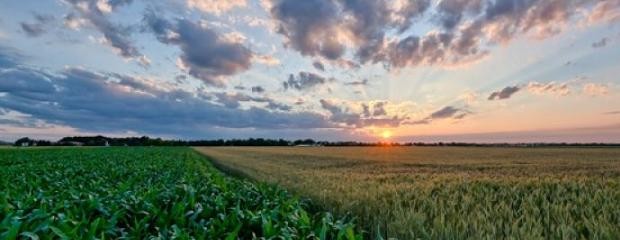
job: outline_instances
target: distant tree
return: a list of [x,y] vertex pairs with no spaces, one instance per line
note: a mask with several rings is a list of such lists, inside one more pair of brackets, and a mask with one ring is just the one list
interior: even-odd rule
[[22,137],[24,138],[21,138],[15,141],[14,146],[23,146],[24,144],[28,144],[26,145],[31,146],[33,141],[30,138],[26,137]]
[[317,142],[312,139],[308,139],[300,140],[302,139],[298,140],[297,140],[292,143],[295,145],[313,145]]

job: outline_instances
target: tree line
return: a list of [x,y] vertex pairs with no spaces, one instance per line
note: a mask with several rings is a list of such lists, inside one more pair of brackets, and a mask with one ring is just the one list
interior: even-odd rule
[[99,146],[328,146],[429,146],[450,146],[473,147],[571,147],[582,146],[605,147],[620,147],[620,143],[483,143],[447,142],[437,142],[433,143],[421,142],[395,143],[397,142],[370,142],[348,141],[318,141],[311,139],[288,140],[282,139],[267,139],[263,138],[203,140],[174,140],[158,138],[152,138],[147,136],[115,138],[102,136],[74,136],[70,137],[65,137],[57,141],[31,139],[27,137],[21,138],[13,143],[14,146]]

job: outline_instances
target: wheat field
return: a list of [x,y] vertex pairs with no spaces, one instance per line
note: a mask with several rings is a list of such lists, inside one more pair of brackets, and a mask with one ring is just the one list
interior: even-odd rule
[[620,148],[534,148],[414,147],[203,147],[196,150],[210,157],[219,168],[229,173],[259,181],[280,185],[300,195],[311,199],[321,207],[339,214],[351,214],[366,229],[368,238],[432,239],[616,239],[620,234]]

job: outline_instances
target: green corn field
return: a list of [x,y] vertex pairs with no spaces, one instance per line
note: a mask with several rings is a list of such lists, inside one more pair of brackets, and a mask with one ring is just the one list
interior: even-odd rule
[[356,228],[351,218],[337,218],[326,212],[321,212],[307,202],[291,195],[278,187],[234,179],[220,173],[202,156],[188,148],[146,148],[59,148],[37,149],[0,149],[0,239],[251,239],[255,238],[274,239],[361,239],[362,235]]

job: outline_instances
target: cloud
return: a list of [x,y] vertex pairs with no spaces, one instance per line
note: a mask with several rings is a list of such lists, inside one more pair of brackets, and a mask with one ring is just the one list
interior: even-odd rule
[[583,92],[585,95],[592,96],[604,96],[609,94],[609,88],[607,85],[594,83],[587,83],[583,85]]
[[283,83],[284,89],[286,90],[290,89],[301,90],[306,90],[315,87],[315,86],[325,84],[327,81],[327,79],[317,74],[301,71],[296,77],[293,73],[289,75],[289,79]]
[[385,108],[387,104],[387,102],[376,102],[372,105],[370,105],[365,103],[361,104],[362,110],[362,116],[367,117],[374,117],[387,116],[388,114]]
[[548,94],[558,96],[563,96],[570,95],[571,91],[568,83],[557,83],[553,82],[545,83],[534,82],[530,82],[526,84],[521,86],[509,86],[499,91],[494,92],[489,95],[488,100],[500,100],[509,99],[513,95],[518,92],[524,89],[533,94],[540,95],[544,95]]
[[357,81],[353,81],[344,83],[344,85],[355,86],[363,86],[368,85],[368,79],[362,79],[364,80]]
[[415,1],[402,1],[374,0],[352,1],[316,0],[301,1],[291,0],[280,0],[270,4],[270,11],[273,17],[279,22],[278,32],[287,38],[287,45],[306,56],[320,56],[330,60],[337,60],[343,56],[348,45],[358,45],[357,55],[362,55],[369,49],[375,48],[377,43],[381,41],[388,27],[402,32],[410,26],[414,18],[422,13],[429,5],[429,0]]
[[[525,90],[530,93],[536,95],[550,95],[558,97],[568,96],[573,93],[572,88],[577,87],[577,82],[572,81],[561,83],[552,82],[546,83],[541,83],[533,81],[528,83],[519,85],[506,87],[502,90],[491,93],[487,100],[501,100],[510,98],[511,96],[520,91]],[[584,83],[580,86],[582,89],[581,94],[589,96],[606,96],[609,92],[609,88],[607,85],[595,83]]]
[[598,2],[593,8],[591,12],[586,21],[589,24],[593,24],[599,22],[614,22],[620,20],[620,1],[612,0],[603,0]]
[[607,44],[609,40],[607,37],[605,37],[596,42],[592,43],[592,47],[594,48],[598,48],[605,47]]
[[566,96],[570,94],[571,92],[570,88],[568,84],[569,83],[557,83],[553,82],[547,83],[529,82],[526,87],[529,93],[540,95],[549,94],[557,96]]
[[277,58],[273,56],[267,55],[260,55],[254,54],[253,57],[253,61],[257,62],[258,63],[270,66],[275,66],[280,64],[280,60]]
[[242,22],[243,22],[249,26],[254,27],[263,27],[267,29],[268,31],[273,32],[275,28],[274,22],[269,19],[256,17],[254,16],[243,16],[245,17],[241,18]]
[[230,108],[238,108],[241,106],[241,102],[266,102],[269,100],[266,98],[254,97],[247,95],[239,93],[231,93],[219,92],[221,93],[216,93],[214,94],[217,99],[217,102],[222,104],[224,106]]
[[488,100],[501,100],[510,98],[510,97],[521,89],[520,87],[516,86],[508,86],[510,87],[506,87],[503,89],[502,90],[491,93],[489,97],[488,96]]
[[113,73],[109,73],[108,75],[113,78],[117,79],[119,84],[123,86],[128,87],[135,91],[145,93],[149,93],[169,90],[174,88],[168,84],[161,82],[156,82],[150,79],[119,74]]
[[130,4],[133,0],[115,0],[111,1],[101,0],[64,0],[73,6],[74,10],[78,12],[81,17],[78,17],[71,13],[65,17],[65,26],[75,29],[82,25],[79,21],[86,21],[103,35],[103,42],[115,49],[118,54],[124,58],[134,60],[144,67],[148,67],[151,63],[146,56],[142,54],[134,44],[128,37],[131,32],[130,28],[111,23],[105,15],[109,13],[121,6]]
[[[148,82],[142,78],[111,73],[99,73],[77,68],[68,68],[60,72],[53,73],[23,66],[0,53],[0,59],[8,59],[0,65],[0,108],[25,114],[31,118],[41,120],[47,123],[72,127],[86,131],[107,132],[122,132],[131,131],[149,134],[166,134],[190,136],[199,136],[206,133],[211,127],[230,128],[286,129],[302,129],[331,128],[336,127],[322,115],[312,112],[291,112],[285,105],[266,98],[254,98],[239,94],[213,95],[217,102],[212,102],[208,94],[200,92],[191,92],[174,88],[167,89],[153,86],[162,83],[155,80]],[[266,103],[265,108],[250,106],[240,109],[235,102],[247,102]]]
[[265,89],[261,86],[254,86],[251,88],[251,92],[256,93],[261,93],[265,92]]
[[22,30],[27,36],[32,37],[37,37],[47,32],[46,25],[55,19],[54,18],[54,17],[50,15],[34,14],[34,22],[29,23],[27,22],[22,22],[21,21],[20,26]]
[[76,13],[72,12],[63,17],[63,22],[64,26],[70,29],[76,30],[80,28],[88,23],[88,20],[83,18],[79,16]]
[[429,117],[432,119],[442,119],[449,118],[454,116],[458,113],[462,111],[462,110],[451,106],[447,106],[437,111],[432,113]]
[[25,56],[21,55],[18,51],[12,48],[0,45],[0,69],[3,68],[10,68],[18,65],[19,63],[20,62],[24,60]]
[[474,15],[479,13],[482,9],[483,1],[479,0],[441,0],[437,6],[437,14],[436,16],[442,27],[449,30],[454,28],[462,22],[464,15]]
[[362,115],[366,117],[367,117],[371,116],[370,109],[369,105],[365,104],[361,104],[363,110],[362,111]]
[[462,119],[471,114],[471,112],[467,110],[451,106],[446,106],[436,111],[431,113],[426,117],[420,120],[409,122],[407,124],[415,125],[420,124],[429,124],[436,120],[451,119],[458,120]]
[[274,110],[287,111],[293,110],[292,109],[292,107],[288,105],[285,104],[272,101],[269,101],[267,105],[266,104],[266,108]]
[[232,9],[236,7],[243,7],[247,6],[246,0],[228,0],[224,1],[218,0],[187,0],[187,4],[189,8],[194,8],[207,13],[211,13],[217,15],[219,15]]
[[327,100],[321,99],[320,102],[322,108],[328,111],[331,115],[330,120],[336,122],[342,123],[349,126],[357,126],[361,125],[360,118],[359,114],[349,112],[332,102]]
[[620,114],[620,111],[609,111],[611,112],[606,112],[602,114],[609,115],[616,115]]
[[313,64],[314,68],[321,71],[325,71],[325,68],[323,64],[319,61],[314,61]]
[[465,104],[470,105],[477,103],[479,98],[479,94],[475,92],[471,91],[466,91],[457,98],[465,103]]
[[389,116],[385,108],[386,102],[378,102],[374,103],[372,113],[368,104],[361,104],[362,109],[361,113],[350,107],[346,107],[346,103],[339,104],[333,100],[321,99],[320,102],[322,108],[330,113],[329,121],[338,124],[342,127],[352,127],[359,128],[375,126],[382,127],[397,127],[405,122],[408,118],[404,117],[394,116]]
[[[620,19],[620,4],[615,0],[598,1],[594,0],[581,0],[577,1],[565,0],[508,0],[504,1],[486,0],[440,0],[432,3],[428,0],[413,1],[364,0],[354,1],[320,0],[297,1],[293,0],[275,0],[267,4],[272,15],[279,25],[279,33],[285,37],[288,46],[306,56],[319,56],[331,61],[345,60],[346,52],[351,51],[359,63],[384,64],[388,69],[422,65],[446,67],[460,66],[477,62],[487,56],[494,46],[502,46],[521,36],[527,36],[534,39],[544,39],[558,34],[568,29],[570,25],[586,19],[592,24],[604,21],[614,21]],[[432,13],[429,29],[425,32],[412,34],[407,30],[426,13]]]
[[200,24],[184,19],[180,19],[175,22],[170,22],[158,16],[153,12],[149,12],[144,16],[144,21],[160,42],[179,46],[182,52],[179,58],[179,66],[190,75],[201,80],[205,83],[214,86],[221,87],[225,86],[224,77],[233,75],[246,70],[250,68],[254,54],[247,48],[241,44],[236,42],[231,42],[221,37],[214,31],[205,27]]
[[344,54],[345,46],[338,37],[340,34],[339,23],[339,12],[337,4],[333,1],[329,0],[306,0],[304,1],[290,0],[277,1],[270,10],[273,17],[280,22],[277,32],[285,36],[288,41],[287,45],[292,48],[299,51],[302,55],[309,56],[322,56],[328,59],[338,59]]
[[385,106],[386,102],[378,102],[373,105],[373,116],[383,116],[387,115],[387,113],[385,109]]

